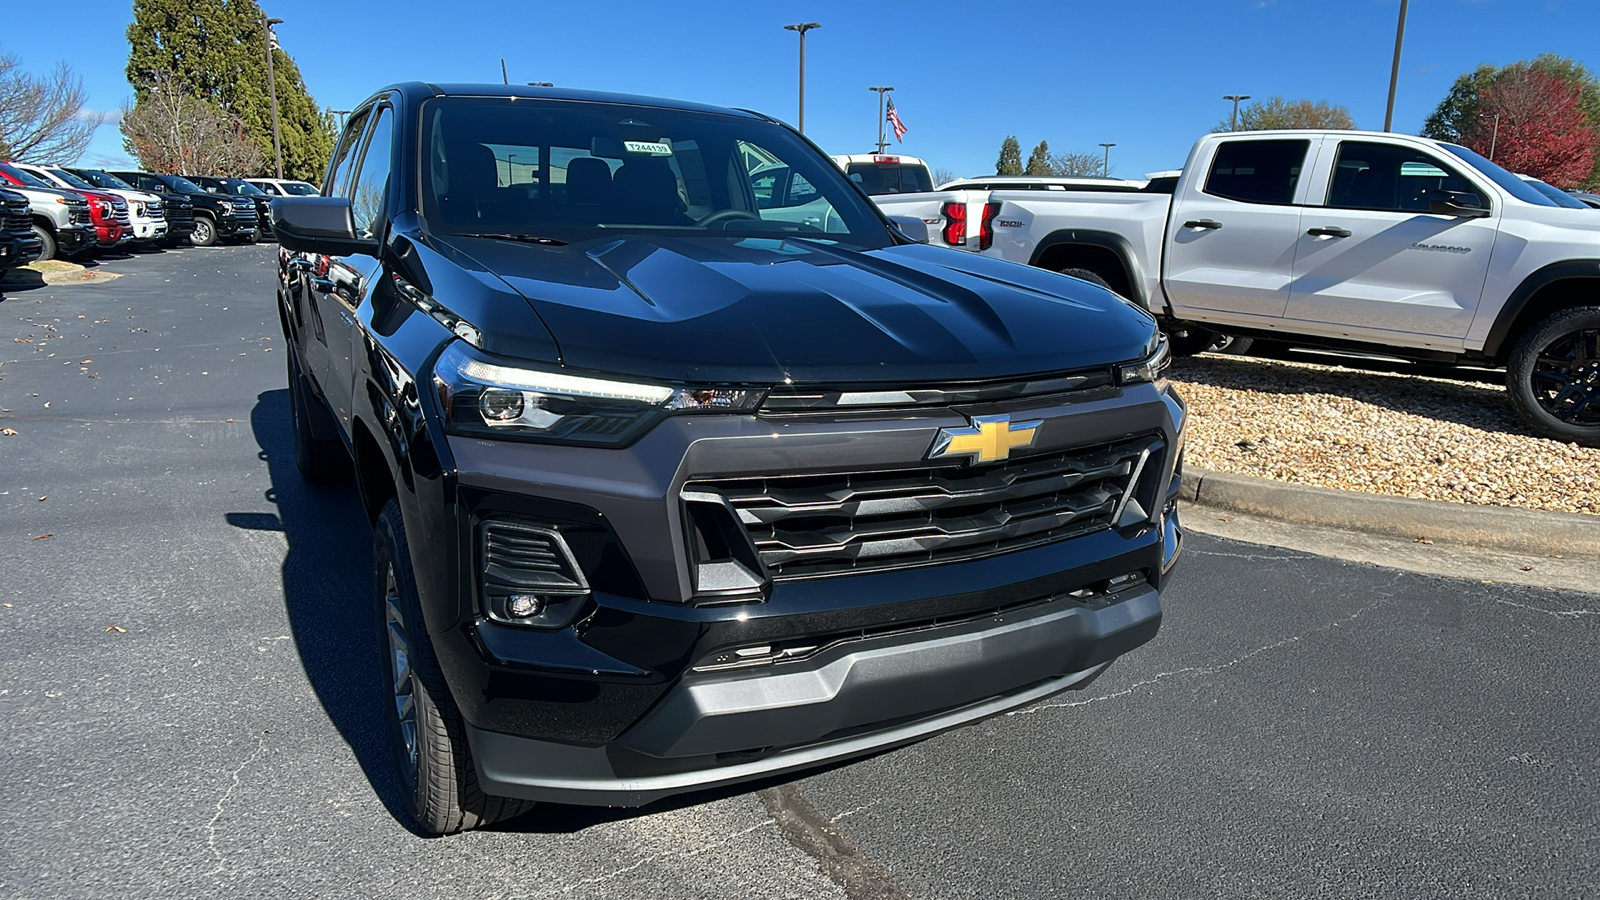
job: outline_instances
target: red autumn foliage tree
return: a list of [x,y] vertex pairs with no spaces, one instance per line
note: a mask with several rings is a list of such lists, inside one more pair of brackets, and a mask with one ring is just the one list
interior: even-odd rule
[[1522,77],[1498,81],[1479,92],[1477,121],[1462,137],[1462,143],[1513,172],[1529,174],[1558,187],[1569,188],[1583,183],[1595,166],[1596,134],[1586,126],[1575,88],[1549,73],[1530,69]]

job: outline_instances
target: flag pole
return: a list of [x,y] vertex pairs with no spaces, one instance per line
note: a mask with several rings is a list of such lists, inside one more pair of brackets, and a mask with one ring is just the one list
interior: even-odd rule
[[892,87],[868,87],[872,91],[877,92],[880,99],[878,119],[878,132],[877,151],[880,155],[884,153],[887,145],[884,135],[884,124],[886,120],[886,113],[884,107],[885,94],[896,89]]

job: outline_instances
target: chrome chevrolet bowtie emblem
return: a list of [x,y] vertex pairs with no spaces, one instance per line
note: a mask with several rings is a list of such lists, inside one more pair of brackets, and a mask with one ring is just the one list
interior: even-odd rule
[[929,460],[968,455],[974,463],[986,463],[1002,461],[1008,458],[1013,449],[1032,447],[1042,421],[1011,422],[1008,415],[974,417],[970,428],[941,428],[926,456]]

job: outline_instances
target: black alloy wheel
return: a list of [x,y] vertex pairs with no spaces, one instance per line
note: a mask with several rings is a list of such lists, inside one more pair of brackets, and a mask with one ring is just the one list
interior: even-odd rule
[[1557,440],[1600,447],[1600,305],[1564,309],[1547,317],[1523,336],[1512,351],[1507,372],[1509,394],[1518,414],[1537,434]]

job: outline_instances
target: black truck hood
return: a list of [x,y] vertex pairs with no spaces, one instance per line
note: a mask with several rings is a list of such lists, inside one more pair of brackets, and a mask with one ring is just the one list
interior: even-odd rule
[[717,383],[943,383],[1078,369],[1140,358],[1153,332],[1153,319],[1104,290],[1054,273],[922,244],[862,252],[819,241],[708,237],[625,237],[564,246],[542,246],[482,238],[434,236],[495,273],[525,297],[555,339],[565,366],[666,380]]

